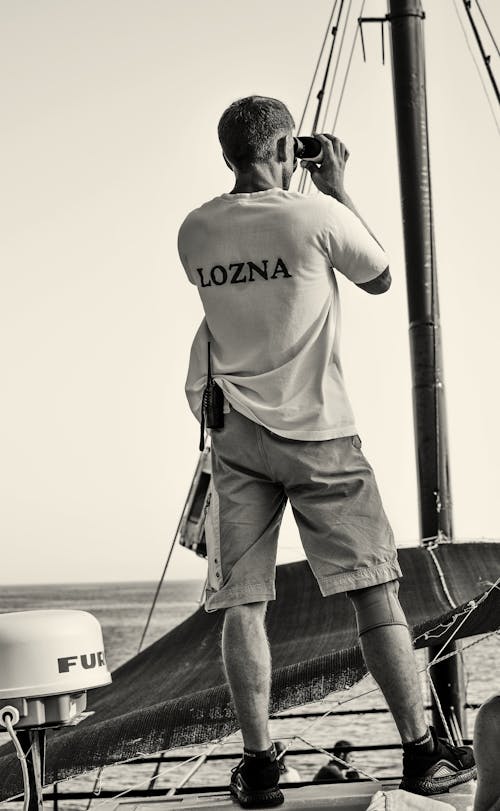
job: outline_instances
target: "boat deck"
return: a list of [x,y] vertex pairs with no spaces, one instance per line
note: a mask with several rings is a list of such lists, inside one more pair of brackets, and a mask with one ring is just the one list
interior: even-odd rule
[[[284,804],[278,807],[284,811],[347,811],[366,811],[374,795],[379,791],[394,791],[398,786],[394,783],[373,783],[358,783],[310,785],[299,788],[291,788],[283,787],[285,798]],[[200,794],[179,794],[153,799],[120,802],[115,808],[123,811],[196,811],[209,808],[213,811],[236,811],[240,806],[233,800],[228,792],[217,791],[213,793],[207,792]],[[402,795],[393,794],[390,800],[399,800],[390,804],[391,811],[426,811],[439,810],[437,801],[441,802],[443,810],[450,807],[458,811],[468,811],[472,808],[474,792],[472,784],[468,784],[448,793],[430,798],[425,798],[403,792],[404,800],[400,799]],[[385,807],[381,803],[380,810]]]

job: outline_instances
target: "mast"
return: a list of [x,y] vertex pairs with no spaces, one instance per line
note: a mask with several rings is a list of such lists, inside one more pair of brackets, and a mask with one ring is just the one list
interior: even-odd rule
[[[425,17],[420,0],[388,0],[391,35],[393,87],[398,148],[401,200],[404,232],[411,360],[413,387],[413,406],[419,494],[420,529],[422,539],[453,540],[452,511],[448,464],[448,451],[439,310],[434,242],[428,136],[423,21]],[[431,673],[438,699],[433,698],[433,723],[441,736],[446,730],[439,711],[439,702],[450,731],[465,734],[465,694],[462,665],[459,657],[455,656],[432,668]],[[440,647],[431,647],[428,654],[433,659]],[[449,653],[453,648],[449,645],[444,653]]]

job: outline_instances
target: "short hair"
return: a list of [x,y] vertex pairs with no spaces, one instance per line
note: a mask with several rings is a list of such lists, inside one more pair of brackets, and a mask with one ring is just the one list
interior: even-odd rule
[[352,745],[349,741],[345,740],[338,740],[334,745],[333,750],[333,754],[340,758],[340,759],[345,760],[346,756],[352,751]]
[[274,157],[277,137],[287,134],[295,127],[294,121],[287,107],[277,99],[253,95],[234,101],[223,113],[218,125],[218,136],[224,153],[230,162],[242,171],[247,171],[252,163],[270,161]]

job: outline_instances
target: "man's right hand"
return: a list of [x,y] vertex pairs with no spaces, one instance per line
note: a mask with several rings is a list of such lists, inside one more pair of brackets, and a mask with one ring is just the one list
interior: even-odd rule
[[309,171],[313,182],[321,192],[342,201],[346,195],[344,188],[344,176],[345,166],[349,156],[349,152],[343,142],[331,134],[314,134],[315,138],[321,143],[323,152],[323,159],[320,165],[310,161],[301,161],[301,166]]

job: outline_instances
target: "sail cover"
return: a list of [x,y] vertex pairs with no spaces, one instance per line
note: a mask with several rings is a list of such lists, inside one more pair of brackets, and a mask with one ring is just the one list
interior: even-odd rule
[[[221,612],[208,614],[201,608],[184,622],[113,672],[113,684],[89,693],[89,705],[95,714],[78,725],[49,733],[46,768],[46,784],[133,757],[136,753],[152,753],[184,745],[200,743],[224,736],[237,728],[220,656]],[[267,624],[273,659],[272,712],[319,700],[334,691],[351,687],[366,673],[358,643],[352,605],[344,594],[322,598],[306,561],[277,567],[277,600],[269,604]],[[399,593],[418,647],[448,639],[459,628],[456,638],[494,631],[500,626],[500,593],[492,585],[500,574],[500,542],[440,544],[432,550],[421,547],[399,549],[399,558],[404,575]],[[10,743],[0,749],[0,801],[22,792],[21,771]],[[432,639],[426,639],[425,631],[432,631]]]

